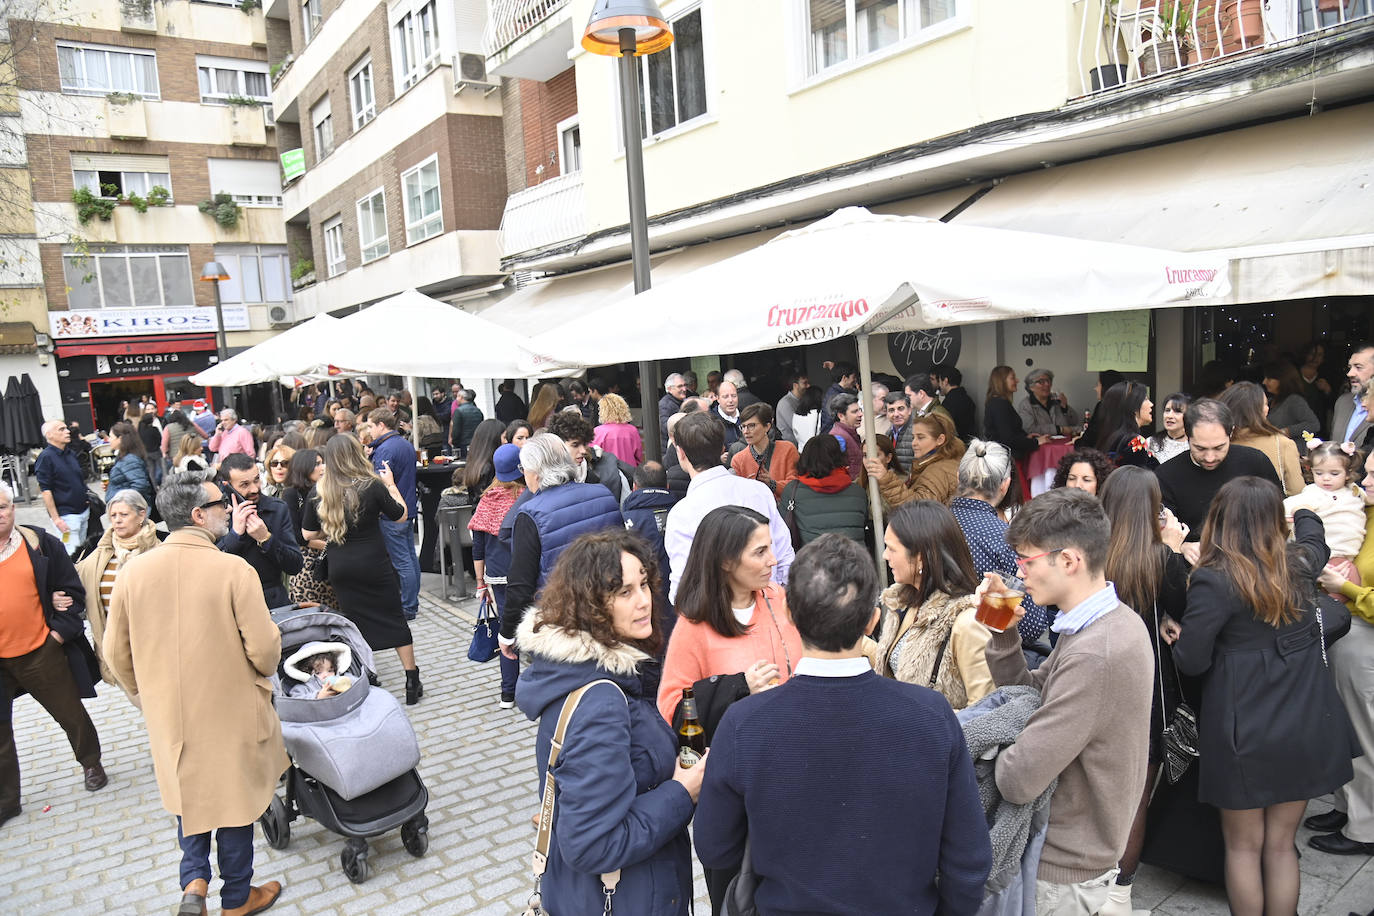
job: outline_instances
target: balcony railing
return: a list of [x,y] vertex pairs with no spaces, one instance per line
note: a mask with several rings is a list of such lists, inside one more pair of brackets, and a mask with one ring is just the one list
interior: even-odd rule
[[1249,53],[1296,38],[1370,17],[1374,10],[1374,0],[1165,0],[1086,0],[1077,51],[1083,90],[1087,94]]
[[526,32],[567,4],[568,0],[490,0],[490,11],[483,39],[485,54],[492,58]]
[[556,242],[578,238],[586,233],[586,204],[581,172],[552,178],[508,197],[501,225],[503,256],[540,248]]

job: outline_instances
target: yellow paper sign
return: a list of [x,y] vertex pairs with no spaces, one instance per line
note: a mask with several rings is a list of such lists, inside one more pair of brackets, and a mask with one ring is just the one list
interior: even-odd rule
[[1145,372],[1148,368],[1150,313],[1147,309],[1094,314],[1087,317],[1086,369],[1091,372],[1112,369],[1122,372]]

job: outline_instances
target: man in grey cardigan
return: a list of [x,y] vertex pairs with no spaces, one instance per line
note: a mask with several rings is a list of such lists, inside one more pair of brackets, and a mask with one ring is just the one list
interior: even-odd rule
[[[989,640],[985,655],[997,686],[1030,685],[1042,691],[1043,703],[1014,744],[999,754],[995,779],[1004,798],[1014,803],[1031,803],[1058,777],[1051,803],[1050,823],[1037,875],[1037,914],[1130,914],[1130,886],[1117,884],[1118,866],[1146,779],[1154,663],[1148,633],[1140,616],[1120,602],[1104,571],[1110,527],[1099,501],[1083,492],[1060,489],[1038,496],[1016,515],[1006,537],[1016,551],[1027,595],[1040,605],[1056,605],[1062,610],[1051,627],[1060,637],[1048,659],[1032,673],[1026,667],[1015,622]],[[1003,589],[1000,577],[990,573],[981,588]]]

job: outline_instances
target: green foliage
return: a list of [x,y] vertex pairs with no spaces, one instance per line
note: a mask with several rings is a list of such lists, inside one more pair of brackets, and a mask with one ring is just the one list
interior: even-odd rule
[[241,215],[241,208],[228,192],[218,192],[212,198],[199,203],[198,208],[201,212],[212,217],[219,226],[225,229],[232,229],[236,227]]
[[298,281],[315,271],[313,261],[306,259],[298,259],[292,264],[291,277],[293,281]]
[[238,7],[243,13],[247,15],[262,8],[261,0],[240,0]]
[[149,191],[147,198],[147,205],[152,206],[165,206],[169,205],[171,198],[170,191],[165,187],[158,185],[154,185]]
[[1194,11],[1193,4],[1187,0],[1161,0],[1157,8],[1159,35],[1163,38],[1176,40],[1181,47],[1193,47],[1194,17],[1210,17],[1212,6],[1200,7]]
[[78,220],[84,225],[94,218],[98,218],[102,221],[110,221],[117,203],[115,200],[97,196],[85,187],[75,188],[72,194],[72,201],[76,205]]
[[136,93],[128,92],[113,92],[106,95],[106,100],[112,104],[117,105],[127,105],[142,100],[142,96]]
[[274,82],[284,66],[285,62],[284,60],[270,64],[269,73],[270,79]]
[[137,194],[131,194],[120,198],[122,202],[128,204],[141,214],[146,213],[149,205],[147,200],[143,197]]
[[232,107],[247,107],[260,108],[265,104],[264,100],[250,97],[235,95],[231,95],[226,98],[226,104]]

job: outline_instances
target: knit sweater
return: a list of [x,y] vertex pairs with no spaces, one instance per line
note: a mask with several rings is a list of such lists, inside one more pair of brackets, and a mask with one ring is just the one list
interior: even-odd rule
[[1052,653],[1036,671],[1028,672],[1015,629],[993,635],[985,651],[989,667],[998,686],[1017,684],[1036,687],[1042,691],[1042,704],[1013,745],[1002,752],[997,761],[997,785],[1004,798],[1013,803],[1027,803],[1038,797],[1056,776],[1059,781],[1051,803],[1050,822],[1037,878],[1051,883],[1070,884],[1089,880],[1118,865],[1145,783],[1154,670],[1150,639],[1140,617],[1122,603],[1078,632],[1061,635]]
[[947,703],[926,688],[890,681],[869,672],[849,677],[798,676],[783,687],[742,699],[727,710],[714,737],[693,827],[698,858],[706,868],[730,868],[740,863],[747,833],[752,866],[759,879],[755,898],[760,914],[845,913],[882,914],[976,913],[991,863],[989,836],[962,731]]
[[779,670],[779,682],[785,682],[802,655],[801,638],[791,620],[783,589],[770,584],[764,591],[757,592],[753,617],[745,635],[737,637],[724,637],[707,623],[680,618],[674,626],[666,654],[657,699],[659,711],[669,723],[681,698],[681,689],[713,675],[738,674],[760,660],[776,664]]
[[1273,465],[1261,451],[1232,443],[1225,459],[1213,470],[1204,470],[1193,461],[1190,455],[1185,455],[1161,465],[1155,471],[1161,492],[1162,503],[1190,528],[1187,540],[1198,541],[1212,500],[1225,483],[1242,476],[1255,476],[1283,487]]

